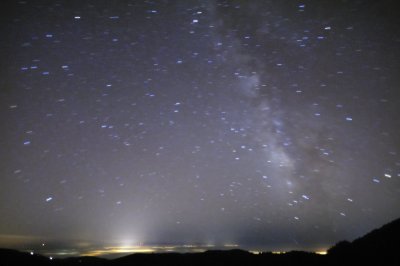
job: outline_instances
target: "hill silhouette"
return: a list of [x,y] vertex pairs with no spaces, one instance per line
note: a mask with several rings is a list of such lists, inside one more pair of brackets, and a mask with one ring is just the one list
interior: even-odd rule
[[355,261],[364,260],[370,262],[372,261],[377,262],[384,260],[385,265],[400,265],[400,257],[399,253],[400,249],[400,219],[397,219],[377,229],[372,231],[364,236],[357,239],[352,242],[342,241],[337,244],[328,250],[328,255],[335,258],[338,261],[350,260]]
[[400,234],[400,218],[351,242],[345,241],[341,241],[328,250],[328,255],[320,255],[313,253],[298,251],[293,251],[282,254],[274,254],[270,252],[265,252],[256,255],[244,250],[237,249],[225,251],[217,250],[212,250],[201,253],[169,253],[147,254],[138,253],[111,260],[107,259],[92,257],[80,257],[61,259],[55,259],[51,260],[47,257],[39,255],[32,255],[28,253],[7,249],[0,249],[0,266],[32,265],[73,266],[77,265],[86,266],[118,266],[139,265],[146,266],[191,265],[195,266],[206,265],[318,265],[361,265],[366,264],[371,265],[400,265],[400,254],[398,253],[400,246],[399,240]]
[[45,256],[35,254],[33,255],[30,254],[25,252],[20,252],[15,250],[7,249],[0,249],[0,264],[1,266],[22,265],[44,265],[42,266],[50,265],[51,262],[48,257],[43,257]]

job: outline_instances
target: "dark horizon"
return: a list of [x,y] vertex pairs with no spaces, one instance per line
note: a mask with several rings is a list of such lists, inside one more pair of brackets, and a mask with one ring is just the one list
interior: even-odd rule
[[116,242],[91,243],[82,241],[65,241],[64,243],[50,240],[33,242],[25,240],[21,240],[22,244],[6,245],[6,240],[0,248],[12,249],[30,253],[42,255],[55,258],[63,258],[81,256],[91,256],[109,258],[116,258],[135,253],[200,253],[212,250],[227,250],[238,249],[247,251],[254,254],[265,252],[270,252],[277,254],[293,251],[302,251],[320,254],[325,254],[329,248],[336,244],[328,245],[318,245],[309,247],[305,247],[301,250],[293,245],[293,247],[285,246],[277,247],[265,245],[264,247],[260,246],[241,246],[233,243],[225,244],[189,243],[125,243],[123,244]]
[[177,243],[181,245],[213,245],[219,248],[229,245],[247,250],[274,251],[300,250],[323,251],[343,240],[352,240],[400,216],[400,26],[397,1],[311,1],[167,1],[111,1],[21,0],[2,2],[0,18],[0,195],[0,246],[28,250],[74,251],[78,253],[109,247],[133,249],[138,245]]
[[57,265],[103,265],[185,265],[189,263],[193,265],[208,265],[218,263],[233,265],[241,265],[245,262],[252,265],[263,265],[267,263],[273,265],[309,265],[359,265],[365,263],[379,263],[379,265],[397,265],[400,260],[398,253],[398,236],[400,232],[400,217],[352,241],[343,240],[323,252],[316,252],[293,250],[286,252],[256,251],[247,251],[232,245],[219,248],[209,245],[203,250],[195,249],[199,247],[191,245],[185,245],[186,250],[173,249],[178,246],[172,246],[145,250],[143,245],[141,251],[129,249],[122,250],[118,247],[109,247],[107,252],[94,250],[86,254],[51,254],[37,253],[33,251],[21,252],[14,250],[0,248],[0,262],[10,265],[32,264]]

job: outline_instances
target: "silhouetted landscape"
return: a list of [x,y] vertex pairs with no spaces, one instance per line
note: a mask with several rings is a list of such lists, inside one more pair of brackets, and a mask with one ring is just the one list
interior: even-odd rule
[[400,245],[398,239],[400,235],[400,219],[397,219],[351,242],[345,241],[340,242],[328,250],[328,255],[321,255],[313,253],[300,251],[293,251],[281,254],[274,254],[270,252],[265,252],[258,254],[254,254],[243,250],[237,249],[225,251],[216,250],[212,250],[201,253],[162,253],[146,254],[138,253],[114,259],[108,259],[93,257],[77,257],[51,260],[47,257],[40,255],[31,255],[30,253],[7,249],[0,249],[0,265],[4,266],[21,265],[58,265],[62,266],[79,265],[90,265],[94,266],[111,265],[119,266],[128,265],[158,266],[159,265],[362,265],[367,262],[370,265],[400,265],[400,256],[398,252]]

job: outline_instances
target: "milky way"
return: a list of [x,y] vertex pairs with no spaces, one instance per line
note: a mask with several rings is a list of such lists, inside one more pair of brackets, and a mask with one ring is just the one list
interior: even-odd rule
[[1,110],[0,153],[0,246],[34,250],[44,242],[56,249],[71,247],[138,244],[143,245],[236,245],[245,249],[272,250],[303,249],[315,250],[324,249],[343,239],[351,240],[400,215],[400,95],[399,91],[400,25],[395,1],[49,1],[27,1],[8,1],[2,4],[0,54],[0,106]]

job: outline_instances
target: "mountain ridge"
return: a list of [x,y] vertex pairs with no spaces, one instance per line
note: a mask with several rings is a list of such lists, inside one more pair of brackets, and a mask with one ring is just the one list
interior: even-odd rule
[[31,265],[72,266],[78,265],[83,266],[114,266],[143,265],[143,266],[170,265],[261,265],[358,265],[366,263],[380,265],[400,265],[400,244],[399,240],[400,232],[400,218],[371,231],[351,242],[347,241],[343,241],[339,242],[329,249],[327,255],[321,255],[314,253],[302,251],[292,251],[281,254],[274,254],[271,252],[263,252],[259,254],[253,254],[248,251],[239,249],[227,250],[210,250],[200,253],[156,253],[150,254],[136,253],[114,259],[107,259],[95,257],[75,257],[60,259],[59,258],[53,259],[37,254],[33,254],[9,249],[0,249],[0,265],[3,266]]

